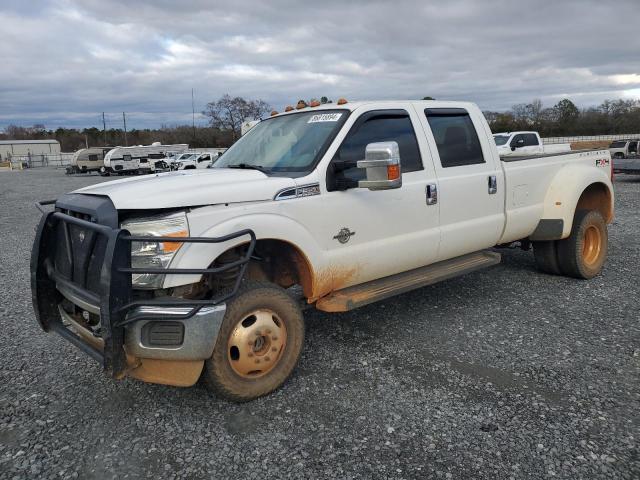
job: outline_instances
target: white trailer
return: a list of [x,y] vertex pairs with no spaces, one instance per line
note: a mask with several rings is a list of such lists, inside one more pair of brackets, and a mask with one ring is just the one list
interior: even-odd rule
[[117,147],[108,152],[104,158],[104,165],[100,171],[101,175],[107,176],[113,174],[123,175],[124,174],[141,174],[154,172],[161,164],[166,165],[168,155],[182,153],[189,148],[187,144],[162,145],[160,142],[156,142],[151,145],[145,146]]
[[98,172],[104,167],[103,159],[106,154],[114,148],[112,147],[92,147],[78,150],[72,156],[70,165],[66,169],[67,174]]

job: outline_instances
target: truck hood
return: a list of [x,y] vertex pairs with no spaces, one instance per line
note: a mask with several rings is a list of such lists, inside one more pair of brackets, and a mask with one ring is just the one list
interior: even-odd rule
[[238,169],[214,168],[211,169],[179,171],[121,179],[86,187],[72,192],[83,194],[109,197],[117,209],[153,209],[186,207],[219,204],[271,200],[280,189],[296,186],[293,179],[282,177],[270,177],[259,171]]

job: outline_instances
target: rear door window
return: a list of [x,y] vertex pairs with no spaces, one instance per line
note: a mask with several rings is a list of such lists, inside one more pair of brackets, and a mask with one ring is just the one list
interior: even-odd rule
[[[479,139],[476,130],[468,113],[465,109],[455,108],[425,109],[425,114],[434,136],[439,154],[442,167],[446,168],[485,163]],[[514,139],[511,144],[514,145]]]
[[539,144],[537,136],[534,134],[523,134],[524,140],[524,146],[538,146]]

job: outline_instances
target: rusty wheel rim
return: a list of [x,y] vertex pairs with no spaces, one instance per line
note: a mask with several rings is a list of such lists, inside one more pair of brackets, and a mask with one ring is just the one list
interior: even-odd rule
[[279,363],[286,345],[287,335],[285,323],[273,312],[265,309],[252,312],[237,323],[229,337],[227,350],[229,363],[236,374],[244,378],[255,378],[265,375]]
[[601,253],[602,245],[602,238],[600,230],[592,225],[585,230],[582,254],[583,261],[586,265],[591,266],[597,263]]

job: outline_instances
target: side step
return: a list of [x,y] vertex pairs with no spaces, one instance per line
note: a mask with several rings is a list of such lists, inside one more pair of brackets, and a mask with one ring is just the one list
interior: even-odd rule
[[451,259],[379,279],[333,292],[317,301],[315,305],[317,309],[328,312],[345,312],[378,301],[425,286],[430,285],[500,263],[501,254],[489,251],[481,251]]

